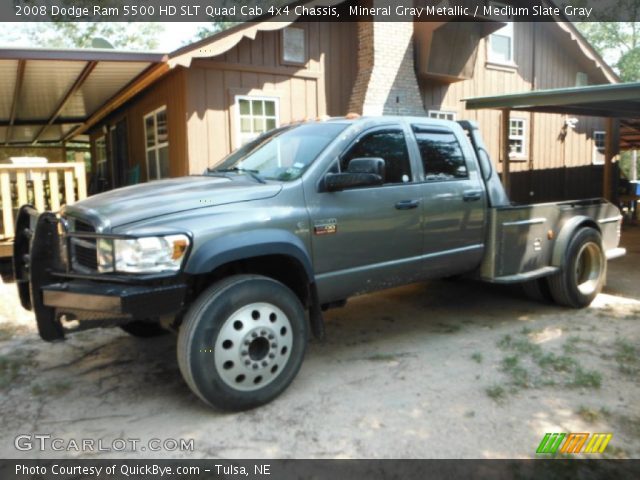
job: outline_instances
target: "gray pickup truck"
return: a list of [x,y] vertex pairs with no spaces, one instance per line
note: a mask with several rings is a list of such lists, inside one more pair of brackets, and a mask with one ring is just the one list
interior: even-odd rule
[[41,338],[50,341],[63,339],[66,333],[94,327],[119,326],[134,336],[149,337],[171,330],[178,331],[178,364],[187,383],[200,398],[212,406],[232,410],[246,409],[269,402],[289,386],[302,364],[310,331],[317,337],[324,336],[322,310],[344,304],[347,297],[431,278],[465,275],[493,283],[522,283],[531,295],[574,308],[588,306],[604,285],[607,260],[626,253],[619,247],[621,216],[617,207],[601,199],[518,206],[510,204],[474,123],[420,118],[381,117],[377,118],[342,118],[284,126],[267,133],[231,154],[217,167],[195,176],[157,181],[110,191],[63,208],[59,213],[38,213],[28,204],[20,208],[17,223],[13,260],[22,306],[34,310]]

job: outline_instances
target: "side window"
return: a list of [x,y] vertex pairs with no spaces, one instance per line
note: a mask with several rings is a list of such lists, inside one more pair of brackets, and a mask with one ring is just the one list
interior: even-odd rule
[[374,157],[383,158],[385,162],[385,184],[404,183],[411,181],[411,175],[410,162],[405,137],[403,132],[399,130],[381,130],[373,132],[362,137],[341,157],[340,164],[340,170],[346,173],[350,161],[355,158]]
[[463,179],[468,178],[469,175],[462,151],[458,141],[453,133],[441,130],[430,130],[414,126],[413,127],[420,153],[425,173],[425,179],[428,181],[439,181]]

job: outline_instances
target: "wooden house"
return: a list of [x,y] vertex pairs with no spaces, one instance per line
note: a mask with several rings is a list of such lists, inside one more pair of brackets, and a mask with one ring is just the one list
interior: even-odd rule
[[[370,17],[358,22],[310,22],[303,18],[285,23],[269,21],[243,24],[173,52],[108,101],[75,132],[90,135],[95,182],[89,188],[98,191],[132,183],[201,172],[250,139],[270,128],[293,121],[355,112],[366,115],[405,114],[457,120],[477,120],[499,170],[500,111],[464,110],[463,98],[560,87],[614,83],[619,79],[570,23],[446,22],[382,22]],[[509,134],[511,170],[513,174],[511,194],[516,201],[539,201],[601,195],[605,122],[595,117],[569,117],[551,114],[511,113]]]

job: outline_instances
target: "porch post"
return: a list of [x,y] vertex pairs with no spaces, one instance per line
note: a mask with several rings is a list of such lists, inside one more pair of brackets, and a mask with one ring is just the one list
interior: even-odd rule
[[509,141],[510,127],[510,109],[502,109],[501,120],[501,137],[500,135],[501,147],[500,149],[502,162],[502,180],[503,186],[508,197],[510,197],[510,145]]
[[616,120],[608,117],[606,125],[605,148],[605,159],[603,177],[603,197],[612,202],[615,193],[612,190],[612,165],[613,159],[617,152],[616,144],[617,140],[616,129]]

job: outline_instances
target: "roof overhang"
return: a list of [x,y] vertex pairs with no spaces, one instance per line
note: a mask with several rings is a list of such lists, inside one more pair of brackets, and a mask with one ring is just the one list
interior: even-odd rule
[[626,83],[533,91],[506,95],[470,98],[464,100],[467,109],[504,109],[533,112],[591,116],[620,119],[622,124],[620,143],[621,149],[640,148],[640,82],[635,83]]
[[[109,100],[166,58],[164,54],[159,53],[88,49],[67,50],[57,49],[32,49],[0,48],[0,145],[9,146],[48,144],[61,144],[75,135],[79,128]],[[75,140],[87,140],[80,137]]]
[[636,117],[640,116],[640,83],[624,83],[618,84],[599,85],[534,91],[496,96],[479,97],[464,99],[467,109],[507,109],[538,112],[582,115],[619,118]]

